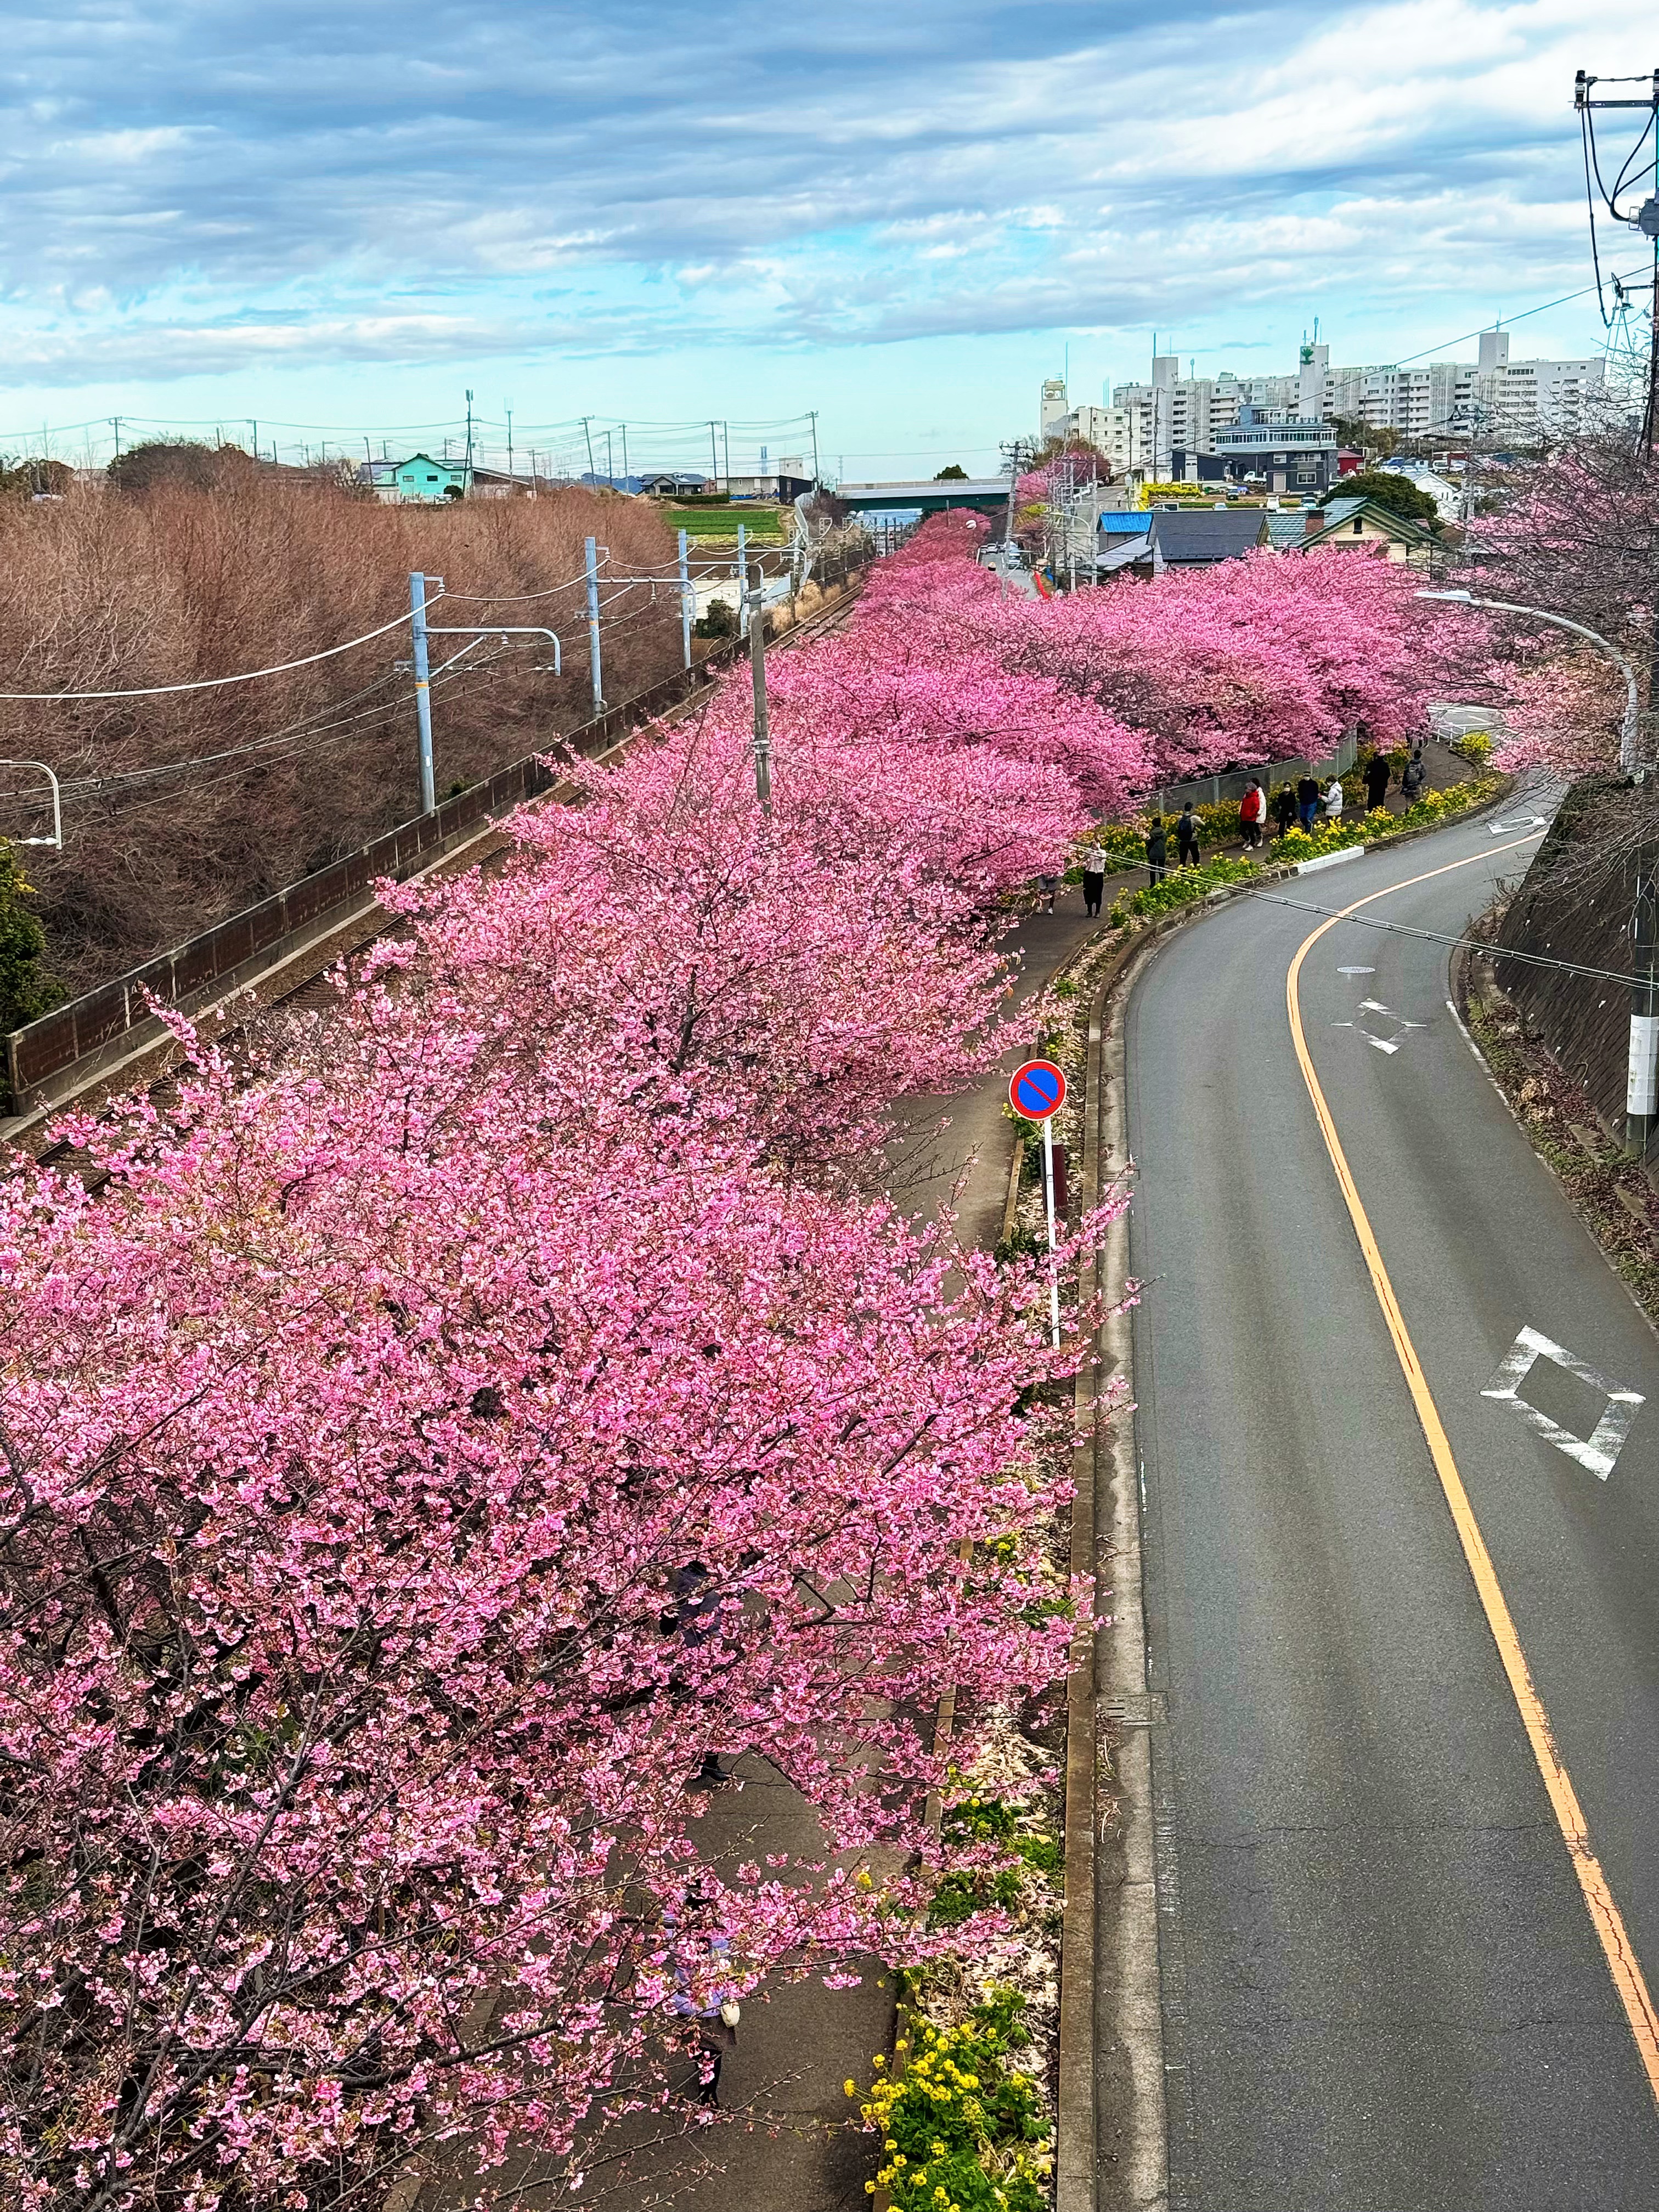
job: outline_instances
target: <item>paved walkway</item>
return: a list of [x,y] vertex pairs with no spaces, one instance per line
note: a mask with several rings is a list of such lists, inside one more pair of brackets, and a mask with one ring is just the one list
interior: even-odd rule
[[[678,2212],[846,2212],[869,2203],[864,2185],[875,2173],[878,2146],[861,2131],[842,2084],[849,2076],[867,2086],[873,2056],[891,2050],[896,2006],[891,1977],[879,1961],[866,1960],[858,1986],[830,1991],[817,1978],[746,1998],[738,2047],[723,2065],[721,2106],[739,2117],[734,2125],[703,2130],[638,2154],[625,2198],[630,2209],[673,2202]],[[988,1248],[1000,1237],[1012,1146],[1003,1112],[1007,1074],[1030,1044],[1016,1024],[1004,1070],[957,1098],[905,1100],[891,1156],[893,1186],[908,1213],[921,1217],[948,1200],[957,1175],[968,1171],[958,1219],[963,1240]],[[711,1796],[702,1832],[708,1857],[714,1864],[783,1851],[812,1856],[823,1844],[811,1807],[764,1759],[751,1752],[737,1765],[743,1789]],[[1027,917],[1012,940],[1024,959],[1018,999],[1027,999],[1099,926],[1085,916],[1080,888],[1063,890],[1056,913]]]

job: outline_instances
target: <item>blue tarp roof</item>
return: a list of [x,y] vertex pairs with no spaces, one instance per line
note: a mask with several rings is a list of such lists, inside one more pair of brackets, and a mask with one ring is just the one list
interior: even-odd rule
[[1150,529],[1153,517],[1150,510],[1103,512],[1099,518],[1099,528],[1103,532],[1146,534]]

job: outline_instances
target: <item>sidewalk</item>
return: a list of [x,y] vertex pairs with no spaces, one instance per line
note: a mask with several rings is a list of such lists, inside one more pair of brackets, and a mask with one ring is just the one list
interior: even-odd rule
[[[891,1977],[878,1961],[866,1960],[858,1987],[830,1990],[817,1978],[746,1998],[738,2049],[725,2061],[721,2106],[742,2118],[638,2153],[624,2198],[629,2212],[672,2201],[678,2212],[842,2212],[869,2202],[864,2185],[875,2173],[880,2146],[861,2131],[843,2085],[848,2077],[868,2086],[873,2056],[891,2050],[896,2008]],[[958,1173],[969,1170],[958,1215],[962,1238],[988,1249],[1000,1237],[1011,1154],[1010,1132],[1002,1115],[1008,1074],[1030,1048],[1014,1020],[1014,1040],[999,1071],[975,1090],[951,1099],[906,1099],[891,1153],[891,1182],[907,1213],[921,1217],[947,1200]],[[811,1857],[823,1847],[811,1807],[763,1758],[751,1751],[737,1765],[742,1790],[713,1795],[703,1825],[704,1850],[712,1863],[787,1851]],[[1030,997],[1101,925],[1085,915],[1080,887],[1063,889],[1056,913],[1027,916],[1012,940],[1024,959],[1016,1003]]]

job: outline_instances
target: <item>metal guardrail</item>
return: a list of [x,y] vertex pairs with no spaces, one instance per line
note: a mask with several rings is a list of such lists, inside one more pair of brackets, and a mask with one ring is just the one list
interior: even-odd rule
[[[151,1001],[186,1012],[244,985],[371,905],[373,884],[385,878],[404,879],[527,800],[556,787],[560,775],[540,757],[531,755],[442,803],[434,811],[399,824],[346,856],[137,968],[35,1019],[4,1038],[11,1114],[20,1116],[50,1101],[53,1079],[86,1061],[94,1073],[162,1034]],[[602,754],[626,731],[665,712],[692,694],[708,674],[747,652],[741,640],[721,641],[690,670],[680,669],[570,732],[553,736],[546,750],[591,757]],[[859,571],[843,560],[822,580],[844,585]]]

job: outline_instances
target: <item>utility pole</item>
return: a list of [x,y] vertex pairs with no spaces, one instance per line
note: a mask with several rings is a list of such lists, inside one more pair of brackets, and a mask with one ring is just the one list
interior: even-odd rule
[[716,440],[716,424],[710,419],[709,425],[711,445],[711,480],[717,490],[719,484],[719,460]]
[[626,422],[620,425],[623,461],[623,476],[625,483],[629,478],[630,474],[629,460]]
[[[1659,68],[1652,72],[1648,93],[1641,98],[1593,98],[1590,94],[1597,82],[1623,86],[1643,82],[1638,78],[1601,79],[1581,70],[1575,73],[1575,106],[1586,135],[1586,173],[1595,172],[1599,185],[1601,172],[1595,161],[1594,113],[1607,110],[1644,110],[1649,118],[1610,194],[1603,197],[1609,213],[1615,221],[1634,227],[1652,242],[1653,291],[1650,296],[1650,343],[1642,438],[1650,457],[1659,442],[1659,163],[1652,164],[1656,190],[1634,214],[1621,214],[1616,204],[1624,176],[1650,130],[1659,134]],[[1594,205],[1592,202],[1592,239],[1594,242]]]
[[596,717],[605,712],[602,681],[597,545],[596,539],[590,536],[585,542],[587,611],[592,707]]
[[738,583],[740,634],[748,620],[748,569],[745,526],[739,521],[737,532],[736,573]]
[[729,422],[722,422],[722,436],[724,447],[726,485],[728,498],[731,489],[730,452],[729,442]]
[[597,477],[590,426],[591,418],[585,416],[581,418],[588,459],[588,472],[590,479],[596,481]]
[[504,403],[507,428],[507,471],[510,483],[514,476],[514,451],[511,405]]
[[435,788],[429,686],[428,643],[426,615],[426,576],[417,571],[410,574],[411,632],[416,704],[422,814],[428,815],[435,811]]
[[1626,1151],[1638,1159],[1644,1157],[1659,1112],[1659,929],[1656,926],[1656,884],[1645,853],[1638,860],[1632,927],[1632,956],[1626,1136]]
[[607,451],[607,483],[611,489],[615,489],[614,457],[611,432],[608,429],[604,433]]
[[114,459],[118,465],[121,457],[121,447],[120,427],[122,418],[118,416],[111,418],[114,438]]
[[695,600],[690,580],[688,534],[684,527],[678,531],[678,573],[680,586],[684,667],[689,671],[693,665],[692,633]]
[[763,572],[758,560],[750,570],[749,638],[753,696],[753,724],[757,797],[763,815],[769,817],[771,811],[771,757],[764,659],[764,619],[763,607]]
[[538,496],[538,459],[536,448],[532,447],[530,452],[531,481],[530,495],[532,501]]
[[810,410],[809,415],[812,450],[814,489],[817,488],[820,474],[817,424],[817,410]]
[[467,405],[465,458],[465,492],[471,494],[473,470],[473,422],[472,417],[473,392],[468,387],[465,394]]

